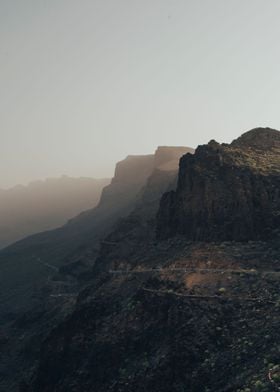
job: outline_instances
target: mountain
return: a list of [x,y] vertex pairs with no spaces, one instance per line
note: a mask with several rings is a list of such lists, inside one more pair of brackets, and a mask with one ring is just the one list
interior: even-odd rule
[[[0,300],[0,326],[2,334],[0,341],[3,360],[0,366],[0,391],[17,390],[19,380],[31,374],[39,355],[40,345],[52,328],[63,320],[73,310],[79,290],[88,284],[93,274],[92,269],[99,251],[100,240],[103,247],[110,246],[110,241],[106,240],[110,232],[121,223],[124,218],[130,216],[136,209],[140,217],[145,210],[145,204],[155,216],[162,193],[175,187],[178,171],[179,160],[182,154],[194,151],[185,147],[159,147],[154,155],[140,156],[130,156],[117,164],[114,177],[109,185],[103,190],[99,204],[93,209],[84,212],[72,219],[65,225],[58,229],[35,235],[18,242],[0,252],[0,281],[1,285]],[[13,370],[20,363],[22,373],[15,377]],[[144,213],[143,220],[148,219]]]
[[[86,284],[79,292],[72,310],[48,334],[41,346],[38,363],[21,384],[22,391],[43,392],[85,392],[89,391],[138,392],[150,391],[157,392],[183,391],[198,392],[253,392],[277,389],[279,385],[279,359],[280,323],[278,311],[280,302],[279,284],[280,262],[280,239],[277,224],[280,211],[279,204],[279,132],[271,129],[256,129],[245,134],[229,145],[212,142],[205,146],[199,146],[194,155],[186,154],[181,158],[177,184],[170,185],[171,190],[162,196],[158,213],[152,196],[157,183],[155,172],[149,179],[149,187],[142,191],[133,211],[116,225],[102,245]],[[152,208],[152,214],[145,213],[145,205]],[[244,214],[241,222],[240,213]]]
[[246,133],[229,145],[218,143],[212,140],[208,145],[199,147],[194,155],[185,155],[180,164],[178,186],[176,190],[165,195],[162,200],[159,213],[158,236],[165,239],[171,235],[179,234],[190,240],[215,241],[228,240],[232,241],[263,240],[269,238],[279,231],[280,223],[280,198],[279,194],[280,184],[280,138],[279,131],[259,128]]
[[69,220],[84,210],[95,207],[99,201],[102,190],[109,182],[108,179],[74,178],[64,176],[60,178],[50,178],[44,181],[38,181],[31,183],[27,186],[19,186],[6,190],[0,190],[0,214],[1,218],[0,229],[0,248],[3,248],[27,236],[61,226]]
[[[50,258],[53,265],[60,266],[66,262],[68,256],[72,257],[73,252],[77,249],[84,248],[91,248],[92,258],[99,246],[100,239],[110,232],[111,228],[121,217],[129,215],[138,201],[140,196],[141,191],[149,177],[157,172],[169,176],[172,171],[175,179],[177,175],[178,162],[182,154],[188,151],[194,151],[186,147],[159,147],[154,155],[138,156],[129,156],[121,162],[117,163],[116,167],[115,174],[110,184],[103,189],[100,200],[96,208],[85,211],[76,217],[72,219],[65,225],[57,229],[37,234],[24,239],[11,246],[4,249],[0,255],[6,258],[8,257],[26,256],[30,259],[39,259],[44,262],[49,262]],[[162,165],[168,166],[161,168]]]

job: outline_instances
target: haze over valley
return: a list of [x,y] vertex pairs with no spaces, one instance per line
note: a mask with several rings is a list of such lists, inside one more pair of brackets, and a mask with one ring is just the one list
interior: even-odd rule
[[98,203],[103,187],[109,183],[109,179],[97,180],[86,178],[72,178],[65,176],[60,178],[34,182],[26,186],[17,186],[7,190],[0,190],[0,249],[29,235],[48,230],[61,226],[81,212],[94,207]]

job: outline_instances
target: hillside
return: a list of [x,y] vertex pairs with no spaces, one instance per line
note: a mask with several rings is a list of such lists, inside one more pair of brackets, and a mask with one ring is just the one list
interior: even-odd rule
[[279,243],[252,243],[186,244],[174,240],[160,244],[145,243],[145,253],[142,246],[134,249],[134,254],[128,258],[120,257],[107,264],[107,269],[83,291],[79,294],[74,311],[49,334],[41,349],[39,365],[32,378],[30,390],[35,392],[68,391],[82,392],[93,391],[135,392],[151,391],[158,392],[181,391],[202,392],[272,391],[268,377],[269,369],[279,365],[279,282],[280,272]]
[[109,183],[108,179],[97,180],[89,178],[73,178],[65,176],[59,178],[48,179],[44,181],[38,181],[31,183],[27,186],[19,186],[6,190],[0,190],[0,214],[1,218],[0,229],[0,249],[33,234],[52,229],[64,225],[67,221],[83,211],[96,206],[99,201],[102,190]]
[[[30,237],[6,249],[0,253],[0,279],[1,285],[0,300],[2,340],[2,354],[5,359],[0,366],[0,390],[16,390],[20,377],[15,379],[14,374],[10,374],[10,369],[21,364],[23,373],[29,375],[38,356],[40,344],[52,327],[61,321],[73,308],[78,291],[92,278],[92,267],[98,254],[100,241],[112,231],[118,220],[131,214],[135,209],[140,210],[143,206],[142,199],[147,201],[155,214],[162,192],[175,188],[179,161],[182,153],[193,151],[188,148],[160,147],[154,155],[142,156],[129,156],[123,161],[117,164],[114,178],[108,186],[104,188],[100,202],[96,208],[82,213],[61,228]],[[105,240],[102,246],[107,246]],[[150,187],[151,182],[154,186]]]

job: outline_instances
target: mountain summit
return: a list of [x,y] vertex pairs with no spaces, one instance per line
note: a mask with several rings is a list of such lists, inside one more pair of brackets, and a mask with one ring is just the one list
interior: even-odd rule
[[263,128],[259,127],[261,128],[256,128],[246,132],[237,139],[231,143],[232,146],[241,147],[246,147],[264,150],[265,149],[275,149],[280,148],[280,132],[277,130],[269,128]]

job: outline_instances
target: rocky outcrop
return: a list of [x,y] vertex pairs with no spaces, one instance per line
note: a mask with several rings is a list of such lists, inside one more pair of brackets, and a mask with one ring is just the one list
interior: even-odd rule
[[179,234],[190,240],[213,241],[230,240],[243,241],[255,239],[265,239],[275,234],[280,226],[280,131],[264,128],[258,128],[246,133],[230,144],[222,144],[212,141],[206,145],[198,147],[194,155],[187,154],[181,159],[177,189],[164,195],[161,201],[157,223],[158,237],[162,239]]

